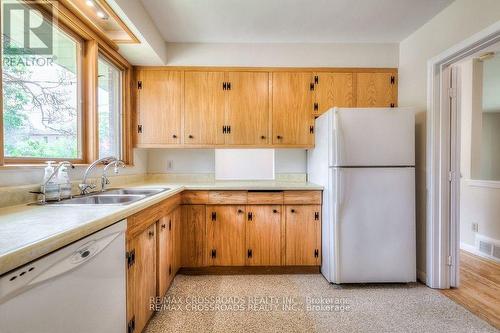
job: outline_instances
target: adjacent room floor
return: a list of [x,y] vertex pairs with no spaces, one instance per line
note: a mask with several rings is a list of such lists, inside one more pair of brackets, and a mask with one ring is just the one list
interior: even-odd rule
[[460,258],[459,281],[459,288],[455,288],[441,291],[451,299],[462,305],[473,313],[487,321],[499,329],[500,329],[500,264],[482,258],[465,251],[460,251]]
[[330,284],[319,274],[305,275],[216,275],[194,276],[177,275],[164,301],[164,308],[158,310],[145,331],[149,333],[171,332],[349,332],[498,332],[495,328],[437,291],[420,284],[384,285],[357,285],[335,286]]

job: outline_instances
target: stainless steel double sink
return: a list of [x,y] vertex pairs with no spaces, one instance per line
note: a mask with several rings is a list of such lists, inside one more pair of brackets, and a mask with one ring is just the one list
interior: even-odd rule
[[120,189],[111,189],[100,192],[96,192],[85,196],[81,196],[54,202],[49,202],[46,204],[55,205],[127,205],[157,194],[170,190],[170,188],[124,188]]

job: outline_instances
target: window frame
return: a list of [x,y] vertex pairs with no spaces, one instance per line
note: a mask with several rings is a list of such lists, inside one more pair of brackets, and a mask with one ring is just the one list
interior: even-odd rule
[[[57,19],[54,23],[72,38],[79,42],[80,48],[79,54],[81,58],[77,60],[79,68],[79,86],[80,132],[81,158],[73,159],[56,158],[4,157],[3,97],[3,80],[0,80],[0,125],[0,168],[5,167],[11,168],[17,165],[44,165],[44,161],[51,160],[58,161],[67,160],[75,164],[86,165],[98,159],[98,148],[99,144],[98,131],[97,80],[98,82],[97,62],[100,55],[104,56],[107,60],[122,71],[121,80],[121,97],[122,101],[121,108],[121,148],[122,160],[128,165],[133,165],[132,118],[132,108],[130,87],[132,80],[132,66],[117,52],[118,46],[110,40],[102,36],[85,23],[76,15],[60,2],[52,8],[49,4],[27,4],[30,6],[39,9],[43,14],[52,9]],[[3,55],[0,51],[0,73],[2,73]],[[0,18],[2,14],[2,8],[0,4]]]

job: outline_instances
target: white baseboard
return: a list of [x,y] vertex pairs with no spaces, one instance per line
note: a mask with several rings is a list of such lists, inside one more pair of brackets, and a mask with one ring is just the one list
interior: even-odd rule
[[483,253],[478,250],[477,249],[475,246],[470,245],[463,242],[461,242],[460,245],[460,249],[471,253],[480,257],[500,263],[500,259],[494,257]]

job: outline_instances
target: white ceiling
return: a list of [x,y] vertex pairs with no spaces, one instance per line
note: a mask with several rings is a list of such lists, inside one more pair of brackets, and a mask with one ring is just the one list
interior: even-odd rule
[[454,0],[205,0],[141,0],[166,42],[234,43],[299,42],[303,43],[324,42],[399,42],[416,30]]

